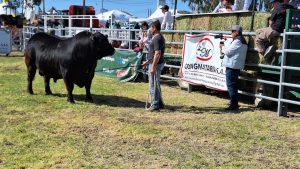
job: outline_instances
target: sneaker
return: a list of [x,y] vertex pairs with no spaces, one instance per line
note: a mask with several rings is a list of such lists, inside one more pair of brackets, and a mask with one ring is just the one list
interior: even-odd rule
[[159,112],[161,110],[158,108],[154,108],[153,106],[149,106],[151,107],[147,109],[148,111],[155,112]]
[[270,60],[274,54],[274,53],[276,49],[277,48],[273,45],[272,45],[268,47],[265,52],[264,57],[265,60]]
[[226,108],[225,107],[225,111],[238,111],[239,110],[239,106],[230,106]]

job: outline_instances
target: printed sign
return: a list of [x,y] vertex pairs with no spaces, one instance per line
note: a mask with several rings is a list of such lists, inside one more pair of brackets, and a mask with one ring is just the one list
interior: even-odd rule
[[6,30],[7,29],[0,28],[0,53],[5,54],[9,54],[12,50],[12,40],[10,31]]
[[[186,34],[184,39],[184,47],[182,61],[182,68],[181,66],[182,74],[182,80],[186,81],[192,84],[204,85],[209,88],[225,91],[227,90],[225,72],[226,68],[222,66],[222,60],[220,57],[220,50],[219,46],[221,39],[214,34],[190,35]],[[225,45],[231,42],[232,38],[229,36],[224,36],[225,40]]]
[[118,79],[119,80],[125,82],[134,80],[137,76],[138,74],[138,70],[141,64],[142,58],[142,54],[140,53],[138,54],[134,52],[130,51],[128,51],[116,50],[115,54],[112,56],[103,57],[101,60],[99,60],[95,71],[97,75],[98,74],[103,75]]

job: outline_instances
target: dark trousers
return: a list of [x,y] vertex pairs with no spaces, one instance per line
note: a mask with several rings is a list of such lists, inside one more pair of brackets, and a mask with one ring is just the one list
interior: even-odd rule
[[230,99],[230,107],[237,107],[238,105],[238,79],[240,71],[239,69],[234,69],[226,67],[226,84],[227,86]]

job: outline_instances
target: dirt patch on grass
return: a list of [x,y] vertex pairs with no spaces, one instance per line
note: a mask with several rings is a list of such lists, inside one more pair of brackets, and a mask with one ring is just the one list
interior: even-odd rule
[[15,66],[0,66],[0,71],[2,72],[11,73],[15,73],[22,70],[22,67],[18,65],[13,65]]

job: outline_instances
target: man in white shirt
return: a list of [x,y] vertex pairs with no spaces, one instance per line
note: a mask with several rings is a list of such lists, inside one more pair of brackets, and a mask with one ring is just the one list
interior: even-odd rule
[[173,26],[173,18],[171,12],[169,10],[169,6],[167,5],[162,6],[160,9],[162,9],[162,13],[164,14],[163,20],[161,26],[161,30],[171,30]]

